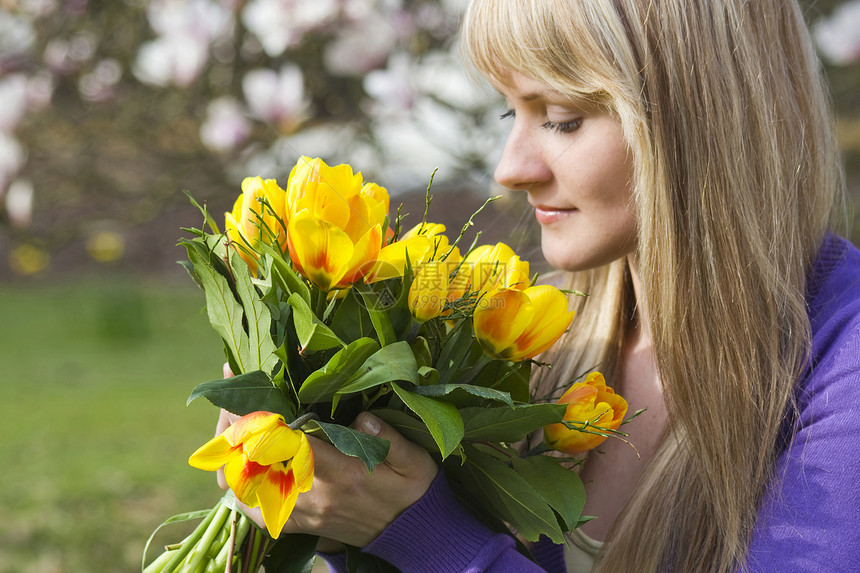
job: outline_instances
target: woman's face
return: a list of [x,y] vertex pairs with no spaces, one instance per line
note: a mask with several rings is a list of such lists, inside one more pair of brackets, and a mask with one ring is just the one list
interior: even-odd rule
[[632,252],[636,241],[636,221],[632,205],[631,191],[633,170],[631,158],[624,142],[620,122],[607,112],[591,104],[567,97],[530,78],[514,72],[502,90],[510,109],[503,117],[513,117],[513,126],[494,176],[498,183],[510,189],[526,191],[542,231],[542,249],[546,260],[556,268],[575,271],[601,266]]

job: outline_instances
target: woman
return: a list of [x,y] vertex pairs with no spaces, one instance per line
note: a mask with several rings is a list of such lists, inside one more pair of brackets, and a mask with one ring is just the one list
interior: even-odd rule
[[[585,513],[599,516],[576,532],[572,549],[538,543],[533,551],[546,571],[591,571],[612,571],[853,570],[860,557],[860,340],[860,252],[828,231],[843,187],[832,121],[818,66],[798,5],[790,0],[473,0],[463,26],[463,45],[474,66],[507,98],[512,129],[496,178],[505,187],[527,192],[542,228],[542,248],[549,263],[568,272],[570,287],[592,294],[579,303],[576,327],[550,353],[553,377],[539,384],[557,386],[596,364],[634,409],[648,407],[646,417],[630,427],[642,460],[621,444],[608,441],[581,469],[588,495]],[[428,456],[366,413],[356,427],[394,440],[387,466],[368,477],[355,462],[316,442],[317,482],[299,503],[285,530],[310,532],[362,547],[407,571],[539,571],[515,552],[511,538],[486,531],[457,506]],[[343,558],[330,556],[335,569]]]

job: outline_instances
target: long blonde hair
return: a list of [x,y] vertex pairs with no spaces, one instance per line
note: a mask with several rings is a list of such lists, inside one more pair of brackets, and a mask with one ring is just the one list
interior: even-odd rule
[[[511,70],[541,81],[557,91],[605,103],[618,118],[634,162],[633,200],[638,219],[637,261],[669,420],[667,434],[610,534],[600,571],[731,571],[743,564],[765,484],[772,476],[780,427],[793,406],[793,392],[807,355],[810,335],[805,303],[806,276],[835,211],[843,185],[828,97],[801,12],[795,0],[473,0],[462,27],[463,50],[478,70],[494,84],[504,85]],[[551,357],[558,385],[599,362],[604,371],[613,372],[626,326],[632,291],[621,260],[606,267],[572,275],[570,284],[590,292],[571,332]]]

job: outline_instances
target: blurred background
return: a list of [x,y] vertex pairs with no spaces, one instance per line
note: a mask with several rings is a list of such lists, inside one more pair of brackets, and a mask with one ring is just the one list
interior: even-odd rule
[[[498,193],[490,177],[504,137],[498,117],[503,103],[463,75],[454,36],[466,0],[0,0],[0,461],[4,470],[0,498],[0,572],[136,572],[148,533],[171,514],[210,506],[220,495],[212,475],[186,466],[187,455],[212,435],[215,409],[203,403],[184,404],[195,384],[219,377],[224,355],[203,311],[203,297],[176,262],[185,255],[176,245],[184,227],[201,226],[201,216],[182,191],[187,191],[217,215],[230,209],[244,175],[272,176],[283,183],[300,154],[348,163],[390,190],[393,207],[402,202],[411,222],[420,221],[427,181],[437,167],[430,218],[457,230],[487,197]],[[860,1],[802,1],[830,81],[846,165],[852,222],[860,219]],[[515,199],[505,196],[475,219],[487,241],[505,240],[537,266],[542,265],[532,218]],[[848,232],[860,244],[860,223]]]

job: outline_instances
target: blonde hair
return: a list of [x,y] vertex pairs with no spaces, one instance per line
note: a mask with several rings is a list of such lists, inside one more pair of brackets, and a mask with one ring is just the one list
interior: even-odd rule
[[[843,184],[828,97],[801,12],[795,0],[473,0],[461,30],[464,51],[482,74],[500,86],[514,70],[561,92],[606,104],[618,118],[634,161],[633,200],[638,222],[637,260],[669,422],[666,436],[611,531],[600,571],[730,571],[742,566],[766,482],[772,477],[779,432],[793,406],[793,391],[806,360],[810,338],[805,302],[806,276],[835,211]],[[552,354],[556,385],[598,364],[606,372],[613,372],[629,317],[632,288],[622,260],[605,267],[571,275],[569,285],[589,292],[572,331]]]

